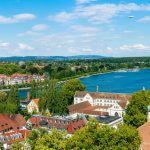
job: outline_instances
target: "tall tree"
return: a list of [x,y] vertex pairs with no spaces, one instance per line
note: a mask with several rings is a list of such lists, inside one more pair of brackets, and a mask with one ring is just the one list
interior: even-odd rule
[[127,107],[126,114],[124,117],[124,120],[126,124],[131,125],[135,127],[138,127],[145,123],[147,121],[147,117],[148,105],[150,105],[150,91],[146,91],[142,90],[142,91],[137,92],[133,94],[129,104]]
[[35,99],[36,97],[36,91],[37,93],[36,88],[36,83],[34,79],[31,83],[31,87],[30,92],[31,99]]
[[76,91],[84,91],[86,88],[80,81],[79,79],[72,79],[70,80],[65,82],[63,86],[62,87],[62,91],[64,99],[66,99],[69,106],[70,105],[73,103],[74,95]]
[[14,114],[18,112],[20,104],[19,98],[18,95],[18,87],[16,86],[12,86],[9,92],[8,97],[6,104],[6,112],[10,114]]

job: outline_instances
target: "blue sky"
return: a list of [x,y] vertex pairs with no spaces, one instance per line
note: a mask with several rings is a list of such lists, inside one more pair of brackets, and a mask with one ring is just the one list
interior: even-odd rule
[[[126,56],[150,56],[150,2],[147,0],[134,0],[130,1],[128,0],[124,1],[116,0],[0,0],[0,56],[53,56],[60,55],[64,56],[77,55],[99,55],[119,57]],[[129,16],[133,16],[133,18],[129,18]]]

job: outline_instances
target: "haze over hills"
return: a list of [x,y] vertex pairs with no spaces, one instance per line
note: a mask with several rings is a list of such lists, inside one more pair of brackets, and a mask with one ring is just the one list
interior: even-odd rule
[[16,57],[18,56],[6,57],[0,57],[0,61],[24,61],[39,60],[68,60],[83,59],[95,59],[102,58],[106,58],[106,56],[92,55],[78,55],[74,56],[20,56]]

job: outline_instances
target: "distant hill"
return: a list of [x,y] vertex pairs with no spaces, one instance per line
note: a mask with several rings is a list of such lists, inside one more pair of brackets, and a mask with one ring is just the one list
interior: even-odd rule
[[24,56],[26,57],[21,56],[15,57],[17,56],[7,57],[0,57],[0,61],[25,61],[40,60],[69,60],[84,59],[93,59],[106,58],[105,56],[93,55],[78,55],[76,56]]

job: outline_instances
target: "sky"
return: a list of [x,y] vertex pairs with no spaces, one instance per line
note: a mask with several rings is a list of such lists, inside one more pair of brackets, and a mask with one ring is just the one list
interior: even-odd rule
[[118,0],[0,0],[0,57],[9,56],[61,56],[84,55],[97,55],[118,57],[139,56],[150,56],[150,0],[131,0],[133,1],[125,0],[124,1]]

